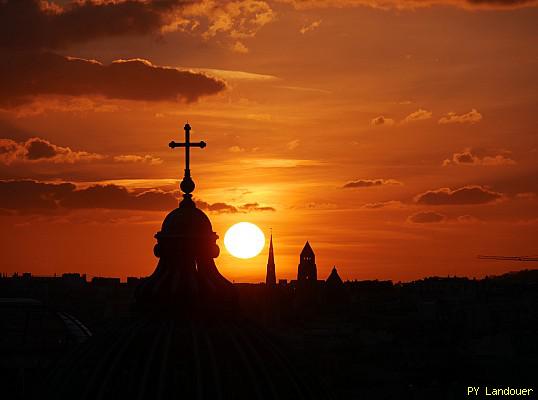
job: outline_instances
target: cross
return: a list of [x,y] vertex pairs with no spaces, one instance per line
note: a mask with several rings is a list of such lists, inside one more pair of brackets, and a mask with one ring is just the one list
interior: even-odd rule
[[172,141],[169,143],[169,147],[173,149],[177,147],[185,147],[185,174],[183,180],[181,184],[181,188],[186,194],[191,193],[194,189],[194,183],[191,178],[190,173],[190,148],[193,147],[205,148],[207,144],[203,141],[197,142],[190,142],[190,133],[191,127],[187,122],[184,127],[185,133],[185,142],[179,143]]

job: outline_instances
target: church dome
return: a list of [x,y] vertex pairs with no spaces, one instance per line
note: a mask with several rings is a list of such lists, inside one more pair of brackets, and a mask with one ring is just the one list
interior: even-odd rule
[[80,347],[78,351],[59,365],[48,381],[51,399],[105,400],[110,399],[276,399],[315,399],[324,397],[318,386],[308,380],[288,361],[288,357],[269,335],[254,325],[245,321],[221,321],[148,318],[136,319],[108,335],[96,336]]
[[163,221],[161,230],[159,233],[160,235],[189,236],[191,237],[206,236],[210,235],[213,230],[211,223],[207,215],[203,211],[196,207],[195,207],[193,202],[192,206],[183,204],[179,207],[173,210],[167,215]]

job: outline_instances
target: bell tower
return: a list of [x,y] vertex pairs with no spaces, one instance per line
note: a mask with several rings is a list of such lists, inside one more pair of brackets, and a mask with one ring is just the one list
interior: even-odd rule
[[315,255],[308,241],[307,241],[300,255],[300,262],[298,266],[298,273],[297,280],[300,282],[310,281],[317,282],[317,268],[315,262]]

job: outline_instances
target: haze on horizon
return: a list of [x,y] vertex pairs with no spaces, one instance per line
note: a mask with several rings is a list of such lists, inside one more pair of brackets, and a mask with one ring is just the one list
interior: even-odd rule
[[101,276],[146,276],[155,269],[154,236],[167,212],[177,206],[178,182],[183,172],[183,153],[168,149],[169,140],[182,140],[182,128],[187,119],[192,127],[192,141],[205,140],[208,148],[192,150],[191,165],[199,207],[207,212],[220,239],[221,256],[215,261],[226,278],[237,281],[264,281],[268,249],[249,261],[232,258],[221,243],[227,228],[240,220],[255,223],[267,233],[273,228],[277,278],[295,279],[299,253],[307,239],[316,253],[319,277],[325,279],[335,264],[343,279],[377,279],[408,280],[434,275],[485,276],[523,267],[518,263],[477,261],[477,254],[536,255],[538,231],[538,77],[538,10],[536,1],[396,0],[325,0],[143,1],[127,0],[74,2],[66,1],[10,0],[0,3],[0,244],[2,271],[48,274],[76,271]]

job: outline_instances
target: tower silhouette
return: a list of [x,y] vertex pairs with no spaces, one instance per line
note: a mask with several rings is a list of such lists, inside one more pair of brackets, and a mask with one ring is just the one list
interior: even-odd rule
[[298,266],[298,275],[297,279],[299,282],[310,281],[317,282],[317,268],[315,262],[315,255],[308,241],[307,241],[300,255],[300,262]]
[[271,232],[269,250],[267,266],[266,281],[266,286],[270,287],[274,287],[276,284],[276,276],[275,269],[274,254],[272,238],[272,234]]

